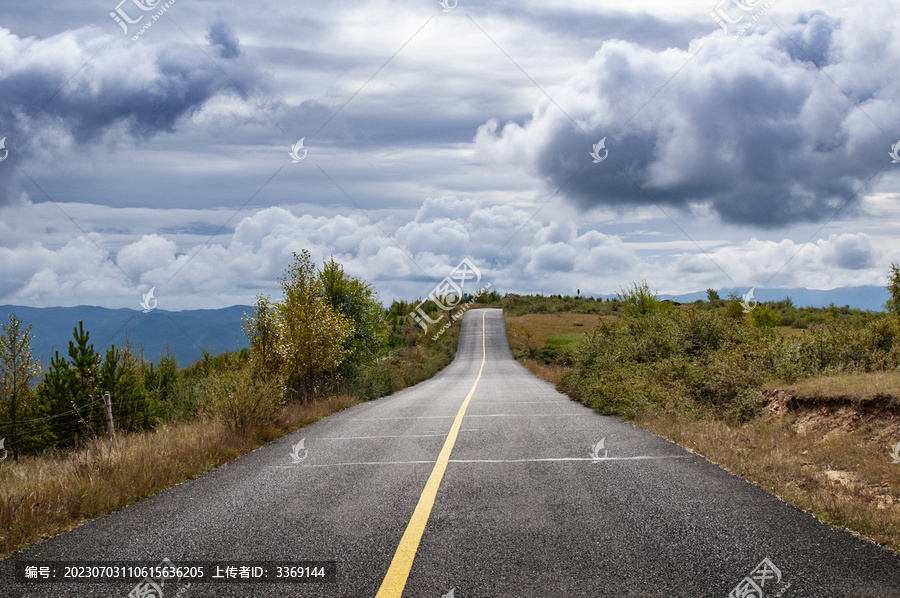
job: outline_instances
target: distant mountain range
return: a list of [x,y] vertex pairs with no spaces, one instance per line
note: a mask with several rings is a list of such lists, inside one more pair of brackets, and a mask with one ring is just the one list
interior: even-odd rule
[[55,351],[67,356],[69,341],[79,321],[83,321],[95,350],[103,356],[113,343],[119,348],[125,345],[126,334],[131,340],[133,348],[143,347],[144,358],[156,363],[164,352],[168,343],[180,367],[191,365],[200,357],[204,348],[215,354],[230,350],[238,350],[248,345],[242,329],[241,317],[252,310],[252,306],[235,306],[219,309],[172,312],[157,309],[147,313],[130,309],[111,309],[89,306],[38,308],[4,305],[0,309],[0,321],[7,321],[9,313],[15,313],[24,324],[32,324],[33,341],[32,345],[33,357],[42,359],[42,366],[47,367]]

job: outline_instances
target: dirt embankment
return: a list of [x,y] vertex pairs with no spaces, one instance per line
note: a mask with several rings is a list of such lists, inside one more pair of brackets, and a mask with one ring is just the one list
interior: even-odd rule
[[[900,451],[900,397],[893,393],[878,391],[866,393],[815,391],[800,389],[774,389],[765,393],[766,409],[770,419],[779,420],[799,437],[812,440],[814,445],[796,456],[802,474],[797,481],[797,485],[820,485],[823,481],[831,490],[832,496],[867,504],[882,513],[893,512],[900,508],[900,501],[892,489],[893,468],[900,467],[897,455]],[[838,459],[832,454],[829,458],[824,448],[832,439],[841,453],[850,453],[849,458]],[[895,516],[889,520],[896,527],[897,521]],[[823,454],[819,454],[818,447],[823,447]]]
[[862,432],[867,443],[897,442],[900,438],[900,396],[878,392],[866,395],[837,392],[812,392],[801,389],[771,389],[764,394],[767,414],[779,417],[792,415],[790,426],[801,436],[811,432],[822,433],[826,436],[841,433]]

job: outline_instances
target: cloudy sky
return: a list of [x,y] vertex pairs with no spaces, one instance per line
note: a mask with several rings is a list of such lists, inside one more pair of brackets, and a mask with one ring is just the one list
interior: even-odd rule
[[900,135],[900,17],[892,1],[775,0],[675,1],[527,0],[508,2],[409,0],[295,2],[208,0],[46,0],[39,3],[6,3],[0,20],[0,240],[0,303],[36,306],[96,305],[134,308],[152,286],[162,309],[212,308],[250,303],[258,292],[272,293],[293,252],[308,248],[318,262],[332,256],[379,290],[383,299],[423,297],[465,257],[475,262],[485,282],[502,291],[606,294],[642,278],[662,293],[680,294],[709,288],[802,287],[818,289],[883,284],[890,262],[900,262],[900,165],[889,156]]

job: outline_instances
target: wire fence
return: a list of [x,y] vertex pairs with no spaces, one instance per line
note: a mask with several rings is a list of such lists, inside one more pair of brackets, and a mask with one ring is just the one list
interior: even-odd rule
[[[32,453],[69,446],[81,439],[109,434],[103,396],[63,412],[14,421],[0,421],[0,440],[4,441],[0,454],[0,462],[10,454]],[[150,428],[171,410],[171,404],[157,399],[152,391],[148,394],[122,395],[110,394],[113,425],[116,430],[137,430]]]

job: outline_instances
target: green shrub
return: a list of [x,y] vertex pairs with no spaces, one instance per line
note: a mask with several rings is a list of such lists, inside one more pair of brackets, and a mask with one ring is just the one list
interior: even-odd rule
[[783,326],[793,326],[798,320],[798,316],[796,311],[793,307],[789,307],[782,311],[781,314],[779,324]]
[[745,423],[750,421],[759,415],[762,410],[763,404],[762,396],[760,392],[748,389],[744,389],[734,398],[728,408],[727,413],[728,416],[740,423]]
[[254,375],[250,366],[208,374],[201,384],[203,402],[208,413],[222,420],[230,429],[245,432],[273,423],[284,405],[285,387],[282,378]]
[[772,330],[779,324],[780,315],[765,305],[756,305],[750,313],[750,319],[752,324],[758,328],[766,330]]
[[729,406],[748,390],[758,390],[765,381],[767,373],[760,367],[760,363],[753,359],[752,355],[739,350],[734,347],[727,347],[711,355],[705,360],[693,363],[687,374],[688,389],[692,397],[704,405]]
[[792,323],[792,327],[797,329],[805,330],[809,328],[809,321],[801,317],[797,317],[795,321]]
[[657,313],[663,309],[665,304],[659,301],[656,293],[650,290],[648,283],[644,280],[639,283],[632,283],[627,288],[621,289],[617,296],[618,301],[620,302],[626,315],[632,317],[637,317],[651,315]]
[[727,318],[734,320],[741,320],[744,316],[744,308],[741,302],[736,299],[731,299],[726,303],[725,314]]
[[743,327],[736,326],[719,313],[695,308],[677,311],[674,317],[678,338],[679,348],[690,357],[698,357],[710,352],[718,351],[721,347],[727,344],[738,342],[746,335]]

